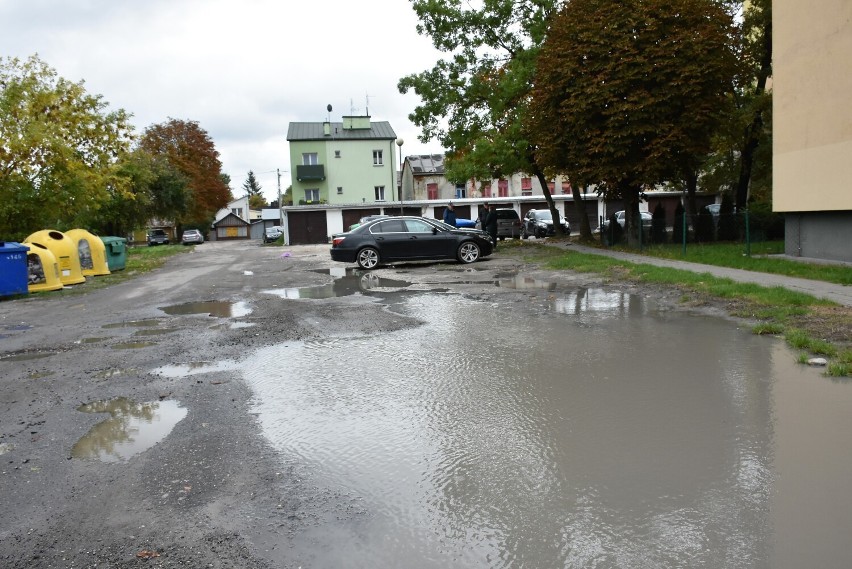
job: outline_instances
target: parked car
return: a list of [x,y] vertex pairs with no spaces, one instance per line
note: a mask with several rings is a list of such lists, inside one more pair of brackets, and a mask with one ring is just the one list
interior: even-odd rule
[[[506,238],[519,238],[521,235],[521,221],[519,215],[514,209],[508,208],[495,208],[498,219],[498,228],[497,235],[498,239],[503,240]],[[481,221],[477,221],[475,225],[475,229],[483,229]]]
[[182,232],[181,240],[182,244],[186,245],[195,244],[201,244],[204,242],[204,238],[200,231],[196,229],[189,229]]
[[[534,209],[527,212],[522,223],[522,230],[521,237],[526,239],[532,236],[539,238],[555,235],[556,232],[552,217],[552,213],[549,209],[545,210],[536,210]],[[560,216],[560,222],[566,235],[570,233],[570,226],[568,222],[565,218]]]
[[165,230],[161,229],[152,229],[147,232],[147,240],[148,246],[152,246],[164,244],[169,244],[169,237]]
[[264,234],[264,242],[269,243],[278,240],[283,234],[283,228],[280,226],[272,226],[265,229]]
[[403,261],[454,259],[462,263],[471,263],[492,253],[492,246],[489,236],[480,230],[456,228],[437,220],[413,216],[396,216],[369,221],[348,232],[332,235],[331,260],[348,263],[356,263],[363,269],[372,269],[381,264]]
[[[644,230],[650,230],[652,223],[652,217],[651,213],[642,211],[640,213],[642,224]],[[617,223],[624,229],[626,221],[625,220],[625,210],[620,210],[615,213]],[[610,219],[607,216],[597,231],[606,231],[609,226]]]
[[383,214],[376,214],[372,215],[365,216],[360,218],[359,222],[354,224],[350,225],[349,230],[353,230],[359,226],[369,221],[390,217],[389,215]]

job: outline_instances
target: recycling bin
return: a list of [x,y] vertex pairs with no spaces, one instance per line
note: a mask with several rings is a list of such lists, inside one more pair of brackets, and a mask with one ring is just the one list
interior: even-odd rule
[[61,290],[64,286],[60,279],[60,273],[58,263],[54,254],[44,245],[40,243],[30,243],[27,255],[28,288],[30,293],[35,292]]
[[71,238],[76,245],[81,267],[81,271],[84,276],[98,276],[110,274],[106,256],[106,249],[102,240],[85,229],[73,229],[65,232],[65,235]]
[[54,254],[59,268],[59,278],[63,285],[71,285],[85,282],[86,278],[82,273],[78,252],[75,244],[71,238],[59,231],[47,229],[33,233],[24,240],[25,244],[37,243],[43,245]]
[[28,294],[27,277],[27,255],[28,247],[15,242],[0,242],[0,297]]
[[102,236],[100,238],[105,248],[105,256],[109,271],[123,270],[126,266],[127,254],[127,239],[119,237],[109,236]]

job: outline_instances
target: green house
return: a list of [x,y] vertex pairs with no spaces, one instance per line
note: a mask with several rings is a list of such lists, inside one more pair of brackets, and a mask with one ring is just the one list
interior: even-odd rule
[[343,122],[304,122],[290,123],[287,136],[289,144],[293,205],[376,203],[395,201],[397,184],[395,149],[396,135],[388,122],[371,122],[370,116],[342,116]]

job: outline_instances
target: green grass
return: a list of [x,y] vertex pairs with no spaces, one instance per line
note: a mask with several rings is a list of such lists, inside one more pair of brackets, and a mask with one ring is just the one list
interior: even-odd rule
[[[800,324],[808,322],[811,328],[818,328],[823,319],[818,310],[836,307],[835,303],[780,287],[766,287],[749,283],[738,283],[730,279],[714,277],[710,274],[619,260],[601,255],[590,254],[530,243],[515,243],[505,249],[523,256],[526,261],[538,264],[552,270],[567,270],[600,275],[609,280],[622,280],[675,287],[682,291],[681,301],[685,303],[699,303],[709,297],[728,301],[731,314],[739,317],[761,321],[752,329],[755,334],[782,335],[793,349],[805,351],[807,355],[822,355],[833,359],[828,368],[827,375],[848,376],[852,370],[852,351],[844,344],[820,339],[812,332],[806,331]],[[687,260],[722,266],[734,266],[734,260],[742,268],[754,270],[771,264],[777,273],[785,274],[780,267],[790,264],[798,266],[796,262],[765,259],[755,266],[735,256],[731,245],[711,245],[706,248],[700,257],[696,255]],[[825,271],[828,267],[805,265],[805,270],[800,270],[796,276],[816,278],[815,270]],[[852,325],[852,311],[844,311],[838,318],[839,325],[847,327]],[[845,271],[849,271],[848,277],[852,283],[852,270],[844,267],[836,267],[835,278],[846,279]],[[711,258],[716,262],[706,263],[707,258]]]
[[739,243],[688,244],[685,256],[681,245],[670,244],[660,245],[647,245],[641,250],[614,247],[613,249],[650,256],[761,272],[822,281],[852,286],[852,267],[839,265],[810,263],[772,256],[784,254],[784,243],[780,241],[751,243],[751,256],[746,254],[745,244]]

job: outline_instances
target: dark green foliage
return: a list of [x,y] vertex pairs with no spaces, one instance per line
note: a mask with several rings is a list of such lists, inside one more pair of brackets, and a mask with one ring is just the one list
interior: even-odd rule
[[762,203],[752,203],[749,210],[750,237],[752,241],[773,240],[777,240],[784,239],[784,218],[783,214],[772,212],[770,204]]
[[661,203],[658,203],[654,210],[652,215],[651,236],[651,243],[666,243],[666,212]]
[[695,218],[695,241],[700,243],[703,242],[708,243],[714,241],[714,222],[712,214],[705,209],[702,208]]
[[682,243],[684,236],[684,220],[685,210],[682,204],[679,201],[676,207],[673,227],[672,238],[673,243]]
[[738,239],[738,217],[734,212],[734,204],[730,194],[726,192],[722,195],[722,200],[720,207],[719,217],[717,223],[717,237],[719,241],[734,241]]
[[624,230],[617,221],[615,214],[613,212],[608,220],[608,227],[602,228],[601,235],[601,240],[604,245],[614,245],[620,243],[624,237]]

